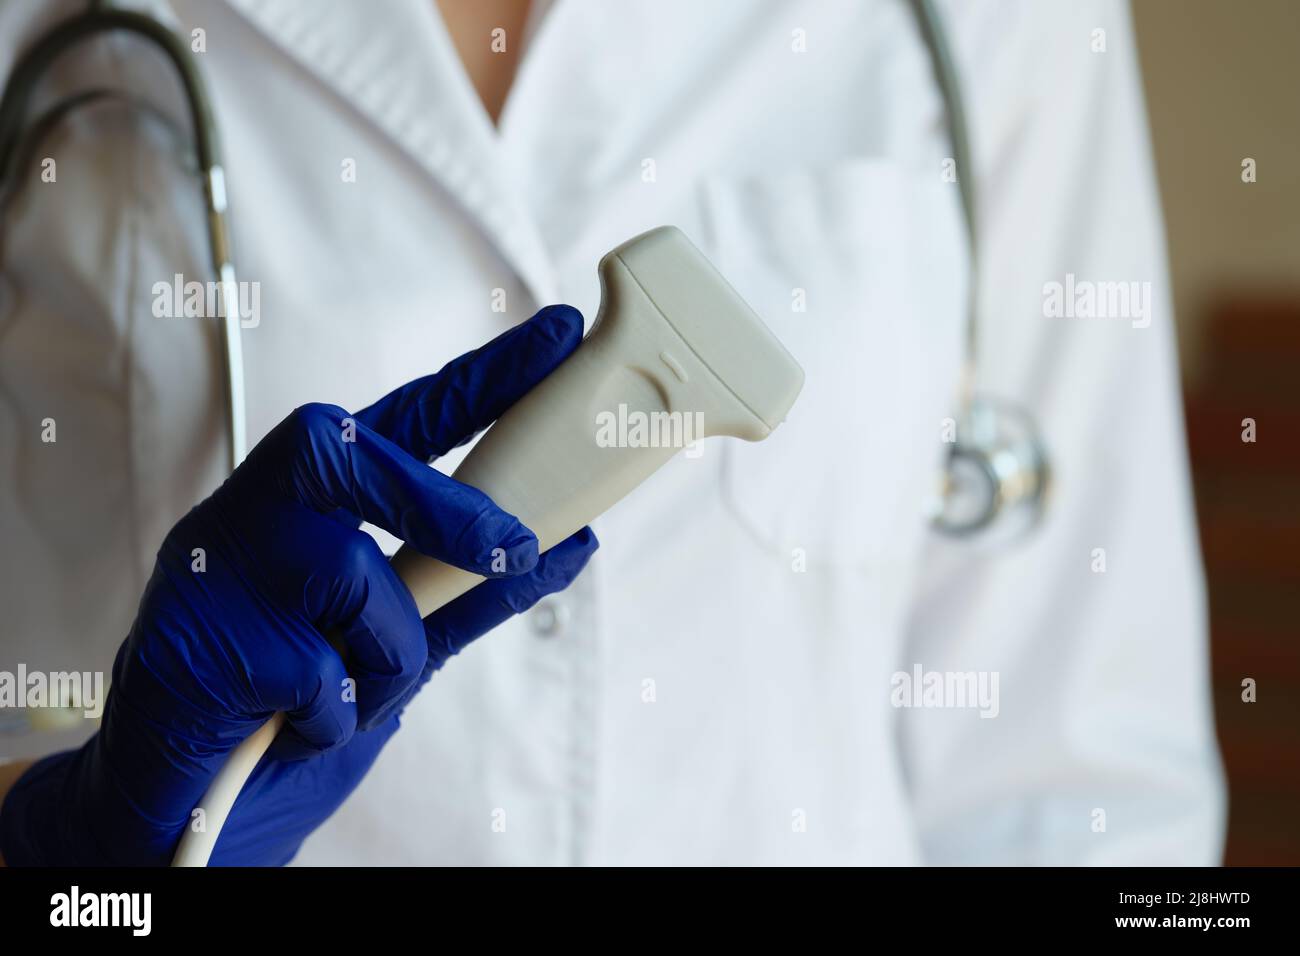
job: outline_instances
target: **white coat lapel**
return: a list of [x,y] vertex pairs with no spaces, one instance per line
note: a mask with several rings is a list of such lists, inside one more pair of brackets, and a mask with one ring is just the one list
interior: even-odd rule
[[307,70],[393,140],[446,189],[479,226],[541,305],[556,300],[557,284],[540,232],[515,190],[500,155],[500,141],[461,65],[456,51],[439,18],[433,0],[369,3],[352,0],[227,0],[239,12]]

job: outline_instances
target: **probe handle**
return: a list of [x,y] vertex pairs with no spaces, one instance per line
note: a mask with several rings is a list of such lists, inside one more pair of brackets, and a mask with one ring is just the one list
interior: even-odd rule
[[[663,249],[660,255],[684,259],[673,279],[693,291],[691,266],[707,262],[676,229],[650,232],[607,255],[600,264],[601,308],[592,329],[576,351],[496,421],[453,473],[456,479],[477,488],[535,532],[544,552],[605,512],[681,450],[710,435],[729,435],[756,441],[767,436],[772,428],[716,374],[659,308],[619,254],[633,248]],[[424,617],[484,580],[481,576],[444,564],[403,545],[392,561]],[[726,311],[748,310],[710,266],[695,282],[701,299],[721,285],[735,300],[720,300],[712,317],[721,323]],[[785,378],[798,377],[790,401],[802,383],[802,373],[778,343],[776,361],[794,369],[789,376],[772,375],[776,392],[786,387]],[[753,348],[755,365],[761,368],[770,334],[754,316],[753,328],[767,338]],[[752,345],[740,335],[726,346],[733,351]]]
[[[536,533],[543,552],[592,520],[680,450],[675,447],[618,447],[617,418],[612,425],[613,448],[597,446],[596,410],[614,399],[634,408],[662,401],[649,378],[624,365],[608,365],[610,348],[617,346],[610,331],[616,323],[600,324],[577,349],[542,382],[502,415],[477,443],[455,472],[455,477],[486,492],[502,509],[514,514]],[[208,832],[185,831],[172,866],[206,866],[220,830],[242,788],[284,724],[284,714],[277,713],[233,750],[201,801]],[[483,577],[427,557],[404,545],[393,558],[393,567],[413,594],[422,618],[475,586]]]
[[[534,531],[544,552],[602,514],[681,450],[710,435],[728,435],[754,441],[767,437],[795,400],[803,383],[803,371],[713,267],[676,228],[663,227],[634,238],[606,255],[600,263],[601,307],[591,331],[566,361],[495,421],[454,472],[456,479],[478,488]],[[186,830],[172,865],[205,866],[237,795],[283,725],[283,714],[276,714],[233,750],[202,800],[208,828],[202,833]],[[402,547],[392,561],[423,617],[472,588],[483,578]]]

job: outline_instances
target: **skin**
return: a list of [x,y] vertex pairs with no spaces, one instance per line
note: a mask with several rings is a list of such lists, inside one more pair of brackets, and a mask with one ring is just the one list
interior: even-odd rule
[[[35,761],[31,760],[22,760],[0,765],[0,806],[15,782]],[[0,853],[0,867],[5,866],[3,855]]]
[[[437,0],[438,7],[467,74],[492,122],[497,123],[516,73],[519,61],[521,41],[530,6],[530,0]],[[505,51],[494,52],[492,31],[499,28],[505,31]]]

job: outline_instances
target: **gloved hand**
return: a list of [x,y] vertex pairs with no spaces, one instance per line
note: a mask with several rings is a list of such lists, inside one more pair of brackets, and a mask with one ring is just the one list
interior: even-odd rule
[[[38,761],[12,788],[0,815],[0,849],[9,865],[166,864],[213,776],[234,747],[278,710],[288,721],[236,803],[213,853],[213,864],[283,864],[356,787],[393,731],[407,702],[444,662],[470,641],[572,581],[598,545],[586,528],[539,557],[536,536],[484,494],[426,467],[427,461],[472,438],[560,363],[582,339],[582,317],[569,307],[555,305],[431,376],[409,383],[353,417],[337,406],[307,404],[275,427],[221,487],[174,526],[162,546],[131,632],[117,656],[101,729],[81,748]],[[384,528],[427,555],[491,578],[421,621],[412,597],[371,537],[357,529],[362,519]],[[325,637],[340,636],[347,662]]]

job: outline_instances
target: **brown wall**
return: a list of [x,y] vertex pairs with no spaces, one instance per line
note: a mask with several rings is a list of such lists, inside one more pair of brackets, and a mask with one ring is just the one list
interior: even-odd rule
[[[1216,716],[1231,791],[1227,863],[1300,865],[1300,593],[1300,0],[1133,0],[1166,218],[1184,369],[1188,432],[1209,589]],[[1241,164],[1246,156],[1257,160],[1257,183],[1242,183]],[[1256,442],[1242,441],[1243,419],[1255,419]],[[1243,702],[1242,681],[1255,680],[1257,701]]]
[[[1300,3],[1295,0],[1132,0],[1165,211],[1185,370],[1194,381],[1203,367],[1206,323],[1212,302],[1232,290],[1300,292]],[[1257,161],[1257,182],[1247,185],[1241,181],[1241,162],[1248,156]]]

